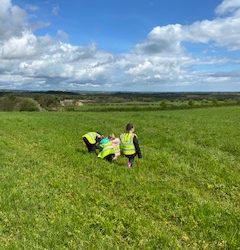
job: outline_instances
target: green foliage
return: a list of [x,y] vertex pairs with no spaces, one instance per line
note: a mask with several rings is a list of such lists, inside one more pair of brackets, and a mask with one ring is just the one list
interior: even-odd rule
[[[239,226],[240,222],[240,179],[239,170],[240,166],[239,107],[220,107],[214,108],[148,112],[53,112],[27,113],[0,112],[0,223],[0,249],[238,249],[240,242]],[[112,164],[87,153],[81,137],[86,132],[99,130],[106,135],[111,132],[120,134],[128,121],[134,122],[144,158],[136,161],[132,169],[126,169],[126,159],[122,156],[118,162]]]
[[59,108],[60,96],[51,94],[43,94],[41,95],[35,97],[35,98],[41,106],[42,107],[47,110],[51,110],[54,109]]
[[[65,111],[85,111],[89,112],[96,111],[100,112],[119,111],[149,111],[170,110],[221,106],[234,106],[239,105],[240,97],[240,93],[103,93],[76,93],[56,91],[51,91],[47,92],[8,92],[10,93],[0,92],[0,111],[19,111],[19,106],[23,106],[25,111],[30,110]],[[30,104],[29,101],[23,100],[26,98],[34,100],[39,104]],[[32,105],[32,109],[28,107]]]
[[167,107],[167,103],[164,99],[163,101],[161,101],[160,105],[162,109],[166,109]]
[[215,98],[212,99],[212,103],[214,106],[218,105],[218,100]]
[[41,109],[40,104],[39,106],[38,102],[31,98],[25,97],[19,97],[10,94],[4,97],[0,98],[0,111],[40,111]]
[[194,102],[193,100],[189,100],[188,103],[189,106],[192,107],[193,107],[195,103]]
[[16,110],[23,111],[40,111],[40,107],[38,103],[34,100],[30,98],[21,98],[16,107],[18,109]]
[[14,95],[10,94],[8,95],[0,98],[0,110],[3,111],[12,111],[14,110],[16,105],[17,105],[17,99]]

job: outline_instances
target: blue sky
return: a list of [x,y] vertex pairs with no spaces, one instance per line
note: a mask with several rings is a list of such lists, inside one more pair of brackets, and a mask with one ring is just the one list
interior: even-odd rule
[[189,0],[170,0],[166,1],[154,0],[128,0],[116,1],[104,0],[100,1],[80,0],[65,1],[49,0],[42,1],[32,0],[0,0],[1,7],[0,16],[1,23],[0,32],[0,89],[57,90],[136,91],[240,91],[240,46],[240,0],[203,0],[199,1]]
[[[210,1],[206,0],[200,1],[184,0],[180,1],[176,0],[164,1],[155,0],[150,1],[140,0],[127,0],[117,1],[111,0],[79,1],[75,0],[70,3],[67,1],[22,1],[14,1],[24,8],[28,6],[34,6],[38,7],[34,14],[38,16],[32,17],[47,22],[51,22],[51,25],[43,29],[37,31],[36,34],[42,34],[49,33],[54,36],[59,29],[64,30],[69,36],[69,41],[75,45],[86,45],[94,41],[98,45],[100,49],[104,49],[113,52],[126,52],[130,49],[137,43],[144,39],[153,27],[160,25],[162,26],[175,23],[190,24],[196,20],[211,19],[214,17],[214,8],[222,1]],[[52,15],[55,9],[57,15]]]

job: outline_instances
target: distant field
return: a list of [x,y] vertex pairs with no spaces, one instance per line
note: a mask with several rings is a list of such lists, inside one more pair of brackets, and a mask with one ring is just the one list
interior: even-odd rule
[[[240,117],[240,106],[167,111],[89,112],[38,112],[34,113],[14,112],[0,112],[0,249],[208,249],[240,249],[240,135],[239,131]],[[144,159],[135,162],[135,167],[130,170],[126,168],[126,160],[123,156],[117,163],[111,164],[86,153],[81,137],[85,132],[97,130],[107,135],[110,131],[120,135],[129,120],[135,124]]]
[[184,109],[201,108],[221,106],[240,106],[240,104],[236,101],[231,100],[225,101],[213,101],[203,100],[199,101],[187,100],[180,100],[170,101],[164,100],[166,101],[143,102],[131,101],[133,102],[115,103],[95,103],[85,104],[79,107],[66,107],[65,109],[67,110],[87,112],[103,112],[126,111],[154,111],[171,110]]
[[125,111],[153,111],[168,110],[185,109],[224,106],[240,106],[240,92],[222,92],[216,93],[212,92],[200,93],[183,92],[175,93],[146,93],[142,92],[138,93],[104,92],[61,92],[56,91],[44,92],[23,92],[25,91],[7,92],[0,92],[0,111],[73,111],[94,112]]

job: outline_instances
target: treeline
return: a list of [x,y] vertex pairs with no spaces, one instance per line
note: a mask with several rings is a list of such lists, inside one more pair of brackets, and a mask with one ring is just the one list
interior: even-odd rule
[[204,99],[202,100],[175,100],[177,101],[171,100],[165,100],[158,102],[147,102],[113,103],[105,103],[91,104],[80,107],[68,109],[72,111],[89,112],[100,112],[121,111],[154,111],[167,110],[188,109],[208,107],[234,106],[239,105],[240,107],[240,100],[236,100],[228,99],[223,101],[219,101],[215,99],[209,100]]
[[240,93],[151,93],[90,93],[80,93],[62,92],[60,91],[56,92],[52,91],[48,92],[4,92],[0,92],[0,111],[143,111],[173,109],[180,109],[204,107],[240,105]]

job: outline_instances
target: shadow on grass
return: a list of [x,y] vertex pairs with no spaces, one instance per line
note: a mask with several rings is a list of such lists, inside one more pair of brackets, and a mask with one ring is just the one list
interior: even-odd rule
[[86,155],[94,155],[94,153],[90,153],[86,150],[88,149],[83,148],[85,149],[81,148],[76,148],[75,151],[76,153],[80,153]]
[[77,147],[79,148],[75,148],[75,152],[79,154],[91,157],[96,157],[96,165],[99,162],[104,162],[112,166],[113,167],[118,167],[127,168],[127,160],[126,162],[124,157],[124,159],[122,158],[117,159],[119,160],[115,160],[111,162],[110,162],[104,159],[99,159],[97,156],[97,152],[96,154],[94,153],[90,153],[86,150],[88,149]]

